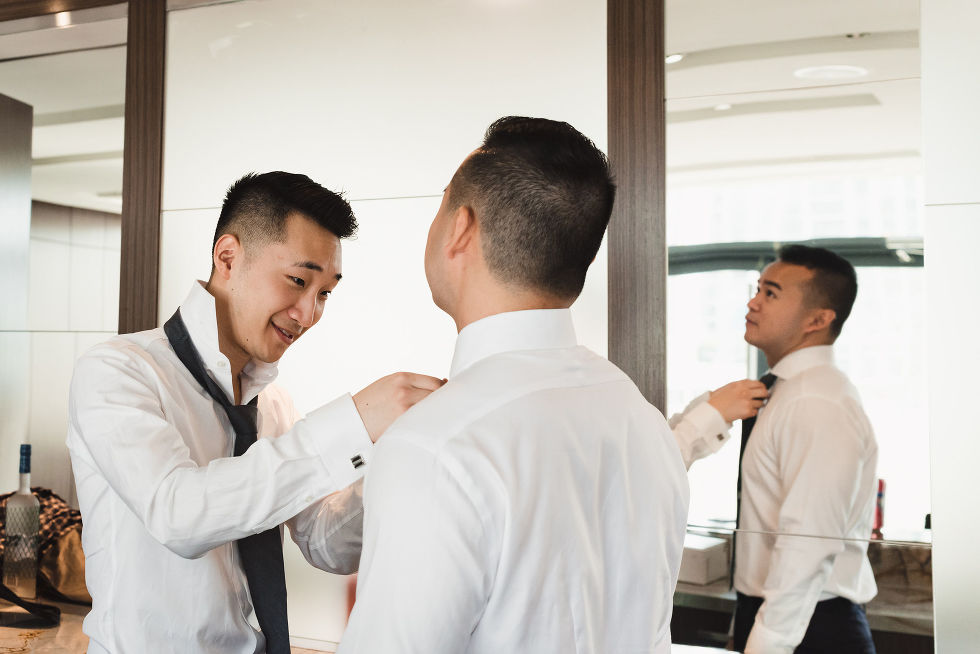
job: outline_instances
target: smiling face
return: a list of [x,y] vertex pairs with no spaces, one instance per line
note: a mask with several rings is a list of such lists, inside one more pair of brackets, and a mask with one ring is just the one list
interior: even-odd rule
[[341,279],[341,245],[338,237],[300,213],[288,216],[284,240],[277,242],[246,244],[243,256],[229,271],[227,286],[227,325],[218,324],[222,350],[232,362],[253,359],[269,363],[279,360],[288,347],[320,320],[327,298]]
[[820,309],[815,309],[807,303],[807,285],[814,276],[814,272],[802,266],[777,261],[766,267],[761,274],[756,294],[748,303],[744,340],[762,350],[771,366],[792,351],[811,344],[809,340],[815,332],[815,327],[823,324],[815,321]]

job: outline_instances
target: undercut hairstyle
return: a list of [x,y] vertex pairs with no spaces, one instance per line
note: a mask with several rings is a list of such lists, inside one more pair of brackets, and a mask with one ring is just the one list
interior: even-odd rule
[[785,263],[802,266],[815,273],[806,290],[806,300],[810,306],[834,310],[836,316],[830,327],[830,333],[835,339],[841,332],[844,323],[849,316],[857,294],[857,277],[853,265],[841,256],[827,249],[795,244],[785,246],[779,250],[778,260]]
[[356,232],[357,224],[350,205],[340,194],[331,191],[318,184],[305,175],[278,171],[261,174],[248,173],[230,186],[225,196],[212,243],[212,253],[219,238],[225,234],[233,234],[244,245],[247,257],[251,245],[280,242],[285,239],[287,218],[293,212],[301,214],[342,239],[350,237]]
[[481,229],[481,245],[489,271],[497,280],[561,299],[575,299],[582,290],[587,270],[597,253],[610,218],[615,192],[606,157],[590,140],[567,123],[544,119],[511,116],[498,119],[487,129],[482,146],[462,164],[450,183],[448,201],[451,211],[465,205],[473,208]]

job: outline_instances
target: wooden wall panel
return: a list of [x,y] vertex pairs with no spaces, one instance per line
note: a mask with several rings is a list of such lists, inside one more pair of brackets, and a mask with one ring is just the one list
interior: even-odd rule
[[163,123],[166,32],[166,0],[130,0],[129,4],[124,152],[119,319],[119,333],[127,333],[157,327],[159,254],[162,184]]
[[631,377],[648,400],[663,411],[666,407],[666,300],[667,254],[665,236],[664,0],[607,0],[608,55],[607,60],[609,158],[618,189],[608,235],[609,268],[608,287],[609,319],[609,358]]

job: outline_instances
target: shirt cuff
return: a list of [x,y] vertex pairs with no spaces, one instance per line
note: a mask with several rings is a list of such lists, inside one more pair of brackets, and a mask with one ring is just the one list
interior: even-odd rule
[[321,459],[328,470],[336,486],[336,490],[346,487],[363,477],[373,444],[355,406],[352,395],[346,394],[308,414],[305,420],[307,430]]
[[757,618],[750,633],[744,650],[745,654],[793,654],[796,645],[787,644],[786,638],[774,631],[765,627]]
[[731,425],[725,421],[721,414],[709,402],[704,401],[691,409],[685,416],[698,433],[704,435],[704,447],[709,454],[718,451],[730,437],[729,430]]

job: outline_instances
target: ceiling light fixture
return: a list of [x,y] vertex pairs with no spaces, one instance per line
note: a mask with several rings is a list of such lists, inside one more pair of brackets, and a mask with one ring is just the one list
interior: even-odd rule
[[823,65],[797,69],[793,74],[795,78],[813,80],[833,80],[852,79],[868,75],[869,71],[862,67],[850,65]]
[[675,54],[670,54],[665,57],[665,64],[671,64],[676,63],[680,61],[684,58],[684,53],[673,53]]
[[717,111],[727,111],[731,109],[733,105],[726,103],[722,103],[715,106],[714,105],[714,110]]
[[66,27],[72,25],[71,12],[67,11],[63,11],[62,12],[58,12],[54,15],[56,27],[61,28]]

